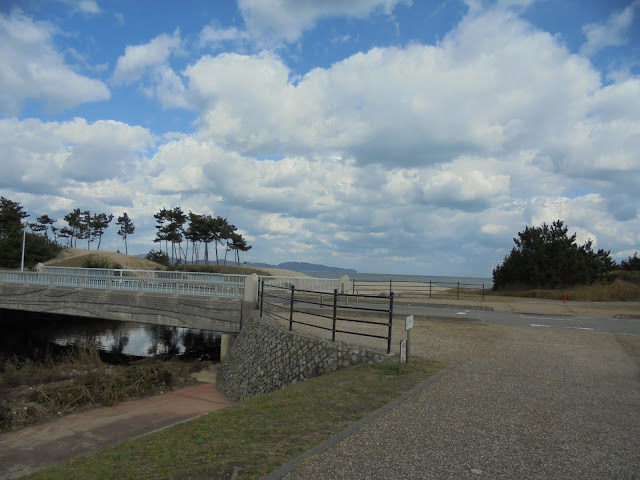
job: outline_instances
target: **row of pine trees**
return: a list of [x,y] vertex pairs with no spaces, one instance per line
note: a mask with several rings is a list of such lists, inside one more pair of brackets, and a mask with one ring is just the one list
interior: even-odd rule
[[[209,244],[214,243],[216,263],[220,262],[218,246],[225,247],[224,262],[226,263],[228,251],[234,251],[234,261],[240,264],[240,252],[245,252],[252,248],[237,231],[237,227],[220,216],[202,215],[190,211],[186,215],[179,206],[170,210],[163,208],[155,215],[157,232],[154,242],[164,245],[164,252],[160,251],[172,263],[189,263],[189,254],[193,263],[199,263],[201,256],[205,264],[209,264]],[[111,214],[94,212],[77,208],[63,217],[67,225],[60,227],[57,220],[45,214],[40,216],[33,222],[26,222],[31,248],[26,248],[27,252],[40,251],[37,261],[44,261],[41,257],[58,253],[55,247],[83,247],[86,240],[86,248],[91,250],[93,244],[97,241],[96,250],[100,249],[103,235],[115,217]],[[0,260],[0,266],[15,267],[15,251],[20,249],[20,239],[25,220],[30,216],[19,203],[0,196],[0,247],[5,247],[0,257],[7,257],[7,261]],[[135,224],[125,211],[115,222],[119,228],[117,233],[122,237],[125,245],[125,253],[128,254],[127,238],[135,233]]]

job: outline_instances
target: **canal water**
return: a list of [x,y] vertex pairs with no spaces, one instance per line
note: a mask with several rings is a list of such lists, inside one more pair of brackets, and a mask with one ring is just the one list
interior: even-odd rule
[[114,363],[122,363],[146,357],[155,357],[163,359],[174,357],[219,361],[220,355],[220,332],[168,326],[105,320],[49,314],[38,314],[0,309],[0,357],[8,358],[14,355],[24,359],[40,360],[45,354],[54,355],[63,352],[74,346],[96,346],[103,361]]

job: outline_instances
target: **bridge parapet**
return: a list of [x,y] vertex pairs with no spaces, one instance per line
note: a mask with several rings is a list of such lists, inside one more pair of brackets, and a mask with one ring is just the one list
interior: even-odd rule
[[[37,268],[39,273],[72,276],[107,278],[134,279],[150,279],[171,282],[181,282],[186,281],[218,283],[244,286],[247,275],[195,272],[123,269],[97,269],[89,268],[45,266],[40,264]],[[337,279],[291,276],[264,276],[258,276],[259,280],[265,279],[270,285],[286,287],[294,286],[299,290],[309,290],[333,293],[334,289],[344,292],[349,280],[346,276]],[[155,284],[150,283],[153,292],[182,294],[174,291],[153,290]],[[106,282],[88,281],[94,285],[106,285]],[[126,290],[127,282],[119,283]],[[242,292],[238,292],[238,298],[242,297]],[[187,289],[184,294],[191,295]],[[101,288],[96,286],[88,288]],[[71,286],[76,286],[72,282]]]
[[87,288],[105,290],[114,290],[141,293],[158,293],[163,294],[232,299],[243,299],[245,285],[243,276],[242,283],[236,282],[177,279],[146,277],[114,276],[67,273],[0,271],[0,283],[80,288]]

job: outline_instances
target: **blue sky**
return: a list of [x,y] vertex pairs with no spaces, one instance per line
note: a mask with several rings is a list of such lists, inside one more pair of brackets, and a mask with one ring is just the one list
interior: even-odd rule
[[[180,5],[170,1],[80,0],[6,0],[0,4],[0,195],[22,203],[33,218],[46,213],[58,220],[75,208],[118,214],[127,211],[138,228],[130,240],[130,251],[146,254],[154,245],[154,213],[164,207],[224,216],[234,223],[254,247],[243,260],[276,263],[293,260],[349,267],[365,272],[489,276],[513,246],[512,238],[526,226],[563,219],[581,242],[592,239],[597,247],[609,249],[618,261],[639,249],[640,119],[640,0],[445,0],[437,1],[383,0],[324,1],[278,0],[192,1]],[[114,250],[123,247],[114,224],[103,238],[103,248]]]

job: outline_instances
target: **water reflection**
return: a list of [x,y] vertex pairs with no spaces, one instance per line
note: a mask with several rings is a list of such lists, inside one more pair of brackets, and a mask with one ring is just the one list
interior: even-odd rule
[[119,357],[146,357],[153,356],[167,359],[176,355],[218,361],[220,353],[220,332],[186,328],[65,316],[59,315],[25,314],[21,312],[0,311],[3,330],[0,342],[0,354],[31,357],[34,351],[59,347],[90,344],[95,345],[108,360],[115,360]]

